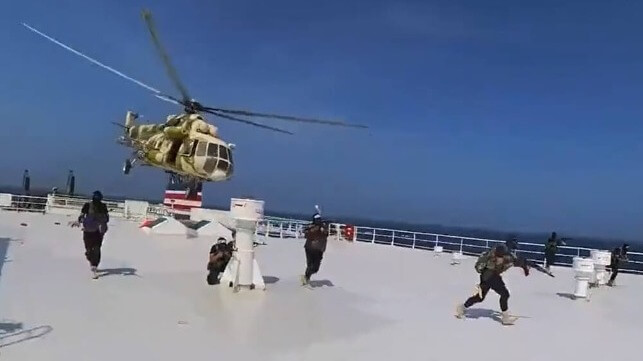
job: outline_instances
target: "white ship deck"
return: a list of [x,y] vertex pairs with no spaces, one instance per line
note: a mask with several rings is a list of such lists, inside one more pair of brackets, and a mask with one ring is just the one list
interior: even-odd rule
[[642,276],[619,274],[616,287],[592,290],[591,302],[569,299],[574,284],[571,268],[555,268],[556,279],[534,271],[526,278],[518,268],[508,271],[504,278],[511,292],[510,311],[523,317],[513,326],[503,326],[492,316],[498,309],[498,296],[491,291],[486,301],[471,308],[472,317],[461,321],[453,316],[455,305],[470,295],[477,280],[471,258],[451,267],[449,254],[435,258],[431,252],[393,247],[331,240],[312,290],[298,284],[305,262],[301,239],[267,239],[268,245],[256,248],[260,268],[268,283],[266,290],[233,292],[226,286],[207,286],[205,264],[212,239],[145,235],[135,223],[115,218],[105,239],[101,268],[113,271],[97,280],[91,280],[79,229],[67,227],[70,216],[0,212],[0,260],[5,259],[0,270],[0,356],[4,360],[85,360],[89,361],[116,360],[370,360],[602,360],[638,361],[643,358],[638,343],[643,335]]

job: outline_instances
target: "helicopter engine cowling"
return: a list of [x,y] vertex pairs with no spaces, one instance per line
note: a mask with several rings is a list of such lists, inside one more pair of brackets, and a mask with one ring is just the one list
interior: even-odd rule
[[174,140],[181,140],[188,136],[189,132],[185,128],[177,126],[172,126],[168,127],[165,127],[163,131],[168,138]]
[[217,128],[214,126],[205,122],[200,122],[195,125],[197,131],[201,133],[210,135],[214,137],[218,136],[217,135]]

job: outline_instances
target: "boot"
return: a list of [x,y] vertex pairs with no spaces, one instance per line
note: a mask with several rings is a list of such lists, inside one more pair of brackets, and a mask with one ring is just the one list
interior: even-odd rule
[[612,287],[614,286],[614,280],[610,279],[607,283],[606,285]]
[[305,276],[307,275],[301,275],[301,282],[302,286],[304,286],[308,284],[309,283],[309,279]]
[[456,312],[455,316],[460,319],[464,318],[465,314],[465,308],[463,304],[459,304],[456,308]]
[[503,325],[513,325],[514,323],[517,319],[517,317],[513,316],[512,316],[507,312],[509,311],[503,311],[501,321]]
[[93,279],[97,279],[98,277],[97,271],[97,267],[95,266],[91,266],[92,277]]

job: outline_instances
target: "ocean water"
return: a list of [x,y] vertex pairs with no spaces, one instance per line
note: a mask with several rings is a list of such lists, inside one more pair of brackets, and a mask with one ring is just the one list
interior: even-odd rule
[[[331,222],[350,224],[357,226],[357,240],[363,242],[371,242],[379,244],[387,244],[400,247],[412,247],[430,250],[436,245],[442,246],[446,251],[461,251],[466,254],[479,254],[489,247],[499,243],[513,236],[517,237],[519,244],[518,254],[540,264],[544,264],[544,245],[552,232],[530,233],[510,232],[495,230],[476,229],[438,225],[417,224],[388,221],[378,221],[363,219],[351,219],[343,217],[335,219],[329,218]],[[612,251],[615,247],[621,247],[624,242],[629,244],[629,261],[621,266],[621,271],[634,270],[643,272],[643,244],[632,240],[608,239],[585,237],[578,237],[558,233],[558,238],[565,238],[566,246]],[[555,265],[571,266],[574,256],[589,257],[591,251],[566,248],[559,246]],[[312,215],[292,214],[273,212],[266,212],[267,215],[302,220],[309,220]],[[465,240],[466,246],[460,247],[460,237],[466,237],[495,240],[490,242],[474,240]],[[375,237],[371,228],[376,228]],[[438,234],[446,236],[435,236],[430,234]],[[524,243],[531,243],[537,245],[528,245]]]

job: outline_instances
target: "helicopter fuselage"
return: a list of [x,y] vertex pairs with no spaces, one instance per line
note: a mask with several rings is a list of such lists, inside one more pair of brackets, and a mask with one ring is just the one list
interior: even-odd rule
[[189,178],[205,181],[215,182],[228,180],[232,177],[234,165],[230,145],[216,136],[216,128],[206,122],[197,114],[184,114],[177,116],[169,116],[166,124],[134,125],[131,113],[129,111],[126,120],[126,130],[127,134],[120,143],[136,149],[136,156],[142,163],[168,171]]

